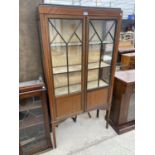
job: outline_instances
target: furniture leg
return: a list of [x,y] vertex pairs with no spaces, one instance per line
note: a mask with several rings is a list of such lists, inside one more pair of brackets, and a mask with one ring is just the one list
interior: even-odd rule
[[106,110],[106,126],[107,130],[109,126],[109,120],[110,114],[110,110]]
[[91,115],[88,111],[88,115],[90,119],[91,117]]
[[97,112],[96,117],[99,118],[99,109],[97,109]]
[[73,117],[72,118],[72,119],[75,123],[77,119],[77,116]]
[[53,140],[53,147],[56,148],[57,147],[56,144],[56,136],[55,125],[56,124],[52,123],[52,128]]

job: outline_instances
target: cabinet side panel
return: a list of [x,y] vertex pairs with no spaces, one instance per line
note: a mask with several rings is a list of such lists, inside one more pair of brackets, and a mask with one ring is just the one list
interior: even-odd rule
[[115,78],[114,87],[113,96],[111,110],[110,117],[111,121],[115,124],[118,124],[119,117],[120,111],[121,102],[122,98],[122,83],[118,80]]
[[95,109],[95,108],[103,106],[107,104],[108,94],[108,88],[102,88],[104,89],[94,90],[87,93],[87,109]]

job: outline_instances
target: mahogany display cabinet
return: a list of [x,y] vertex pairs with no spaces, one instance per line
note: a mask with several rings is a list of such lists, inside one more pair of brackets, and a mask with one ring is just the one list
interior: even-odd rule
[[[50,104],[51,120],[54,141],[54,145],[56,148],[55,127],[58,122],[66,118],[88,111],[101,108],[106,109],[109,115],[111,101],[116,60],[117,56],[119,37],[121,26],[122,13],[121,9],[104,8],[86,7],[51,5],[39,5],[41,38],[43,53],[43,63],[46,82],[48,90],[49,100]],[[108,126],[108,120],[107,122],[107,128]]]
[[135,70],[126,70],[124,71],[120,71],[116,72],[115,76],[114,85],[113,97],[111,110],[110,115],[110,123],[111,125],[119,135],[123,133],[131,130],[135,128]]
[[50,134],[50,125],[48,117],[47,107],[46,96],[46,90],[44,84],[38,80],[33,81],[25,82],[20,83],[19,94],[19,137],[20,155],[32,155],[32,154],[52,148],[52,146]]

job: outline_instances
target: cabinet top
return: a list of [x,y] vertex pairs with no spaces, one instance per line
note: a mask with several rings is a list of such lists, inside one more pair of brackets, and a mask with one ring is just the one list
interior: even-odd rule
[[122,56],[133,57],[135,57],[135,53],[133,52],[134,53],[130,53],[122,54]]
[[45,89],[45,87],[44,82],[43,82],[39,80],[31,80],[33,81],[20,82],[19,85],[19,91],[21,92],[30,91],[38,89]]
[[126,70],[124,71],[119,71],[115,73],[115,78],[116,78],[126,83],[131,83],[135,82],[135,70]]
[[66,15],[85,15],[84,12],[87,12],[86,16],[87,15],[100,15],[113,16],[117,17],[115,16],[122,16],[122,10],[119,8],[113,8],[97,7],[80,6],[58,5],[48,4],[42,4],[40,5],[39,6],[39,13],[44,14],[51,14],[55,15],[53,14]]
[[120,54],[122,53],[135,52],[135,48],[133,47],[126,47],[122,48],[119,48],[118,51]]

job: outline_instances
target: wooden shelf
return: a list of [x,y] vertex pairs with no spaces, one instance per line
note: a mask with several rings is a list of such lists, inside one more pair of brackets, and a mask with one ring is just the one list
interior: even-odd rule
[[[66,43],[65,45],[63,42],[61,43],[52,44],[49,46],[53,47],[57,47],[62,48],[66,47]],[[75,43],[70,43],[68,44],[69,48],[71,46],[81,46],[83,45],[79,42],[73,42]],[[99,45],[102,43],[97,41],[96,42],[92,42],[94,41],[90,42],[89,41],[89,45]],[[113,44],[113,42],[111,41],[103,41],[103,44]]]
[[[64,43],[57,43],[49,45],[52,47],[56,47],[63,48],[65,47],[66,49],[66,44]],[[69,42],[68,47],[73,46],[82,46],[82,43],[78,42],[72,42],[74,43],[70,43]]]
[[40,150],[38,151],[37,152],[41,151],[41,150],[45,150],[46,147],[47,149],[47,143],[48,143],[46,138],[47,137],[43,136],[41,137],[37,138],[39,137],[35,138],[34,136],[35,139],[31,139],[32,141],[24,145],[20,145],[22,146],[22,150],[27,153],[29,154],[33,154],[30,152],[35,152],[37,151],[35,150]]
[[[67,66],[62,66],[58,67],[54,67],[53,70],[53,74],[67,73]],[[69,66],[69,72],[72,72],[81,71],[82,67],[81,69],[81,65],[72,65],[74,66]],[[90,62],[88,65],[88,69],[95,69],[99,68],[99,62]],[[101,62],[101,64],[100,68],[107,67],[111,66],[108,64],[109,63]]]
[[[68,86],[64,86],[66,87],[56,88],[55,90],[55,94],[56,96],[68,94]],[[69,86],[70,92],[71,93],[72,93],[76,92],[81,91],[81,84],[74,84],[76,85],[71,85]]]
[[[54,84],[55,88],[63,87],[68,85],[67,74],[58,74],[60,75],[55,75],[54,78]],[[80,72],[71,72],[73,73],[69,73],[69,84],[74,85],[72,84],[77,84],[81,83],[81,76]]]
[[[51,56],[53,67],[56,66],[66,66],[67,64],[67,59],[66,61],[67,57],[66,48],[64,47],[58,48],[60,47],[55,47],[57,48],[52,48],[51,51]],[[81,58],[82,56],[82,47],[80,46],[72,46],[68,47],[68,54],[69,64],[75,65],[77,64],[81,64],[82,60]]]
[[20,141],[20,145],[23,146],[34,142],[37,141],[44,139],[45,139],[45,135],[41,134],[43,135],[39,135],[39,137],[35,136],[28,139],[27,139]]
[[[60,73],[67,72],[67,67],[66,54],[66,50],[58,49],[60,50],[54,50],[54,52],[52,52],[52,57],[53,69],[53,73],[55,74]],[[79,51],[75,48],[71,47],[73,48],[70,48],[69,55],[69,64],[73,64],[74,65],[69,65],[69,70],[70,72],[74,71],[78,71],[82,69],[81,66],[81,62],[82,52],[80,49]],[[88,57],[88,62],[98,62],[100,59],[100,48],[98,47],[92,46],[91,48],[90,46]],[[110,51],[112,50],[110,46],[108,49]],[[58,67],[53,67],[56,66]]]
[[[87,85],[87,89],[89,90],[90,89],[98,88],[98,80],[94,81],[89,81]],[[105,87],[109,85],[105,82],[101,80],[99,82],[99,87]]]
[[[96,41],[91,41],[90,40],[89,45],[101,45],[101,42],[98,41],[94,42]],[[111,41],[103,41],[103,44],[113,44],[113,42]]]
[[[67,66],[62,66],[58,67],[54,67],[53,70],[53,74],[67,73]],[[69,67],[69,72],[81,71],[81,65],[72,65],[70,66]]]
[[[56,96],[68,94],[68,88],[66,85],[65,87],[57,88],[55,90],[55,94]],[[72,93],[76,92],[81,91],[81,84],[74,84],[76,85],[71,85],[70,88],[70,93]],[[87,88],[89,89],[93,89],[98,87],[98,80],[92,80],[94,81],[89,81],[88,84]],[[101,80],[99,82],[99,87],[104,87],[109,85],[105,82]]]
[[68,94],[68,87],[66,86],[67,87],[56,88],[55,90],[55,94],[56,96]]
[[20,142],[21,147],[22,146],[28,144],[28,143],[32,143],[32,142],[36,141],[36,137],[31,137],[31,138],[21,141]]
[[19,85],[20,89],[22,87],[25,87],[37,85],[43,85],[43,82],[39,80],[31,80],[33,81],[20,82]]
[[[61,74],[57,75],[54,76],[54,86],[56,90],[56,94],[67,94],[68,92],[68,87],[67,89],[68,84],[67,77],[68,79],[66,72],[65,74]],[[98,81],[99,72],[99,68],[94,68],[97,67],[97,63],[92,63],[94,64],[90,64],[92,65],[88,67],[93,69],[88,70],[88,81]],[[81,83],[81,74],[78,72],[71,72],[73,73],[69,73],[69,83],[70,87],[73,87],[73,85],[76,85]],[[104,63],[100,66],[104,67],[102,66],[106,67],[109,67],[109,65],[105,63]]]
[[34,101],[36,102],[31,102],[20,104],[19,109],[20,112],[30,110],[41,108],[41,101]]
[[88,73],[88,81],[97,81],[99,77],[99,69],[95,69],[93,70],[89,70]]
[[81,91],[81,84],[77,84],[75,85],[71,85],[70,87],[70,91],[71,93]]
[[43,120],[44,122],[43,115],[40,115],[35,117],[29,116],[26,118],[24,119],[26,120],[20,120],[20,128],[19,126],[20,130],[25,128],[29,128],[30,127],[39,125],[44,123]]
[[72,66],[69,66],[69,72],[77,71],[81,71],[81,65],[76,65]]
[[[88,69],[95,69],[99,68],[99,62],[95,62],[93,63],[89,63],[88,65]],[[104,62],[101,62],[101,68],[105,67],[109,67],[110,65]]]
[[67,73],[67,66],[61,66],[63,67],[59,66],[61,67],[54,67],[53,70],[53,74],[66,73]]

